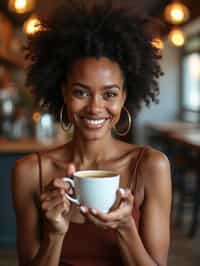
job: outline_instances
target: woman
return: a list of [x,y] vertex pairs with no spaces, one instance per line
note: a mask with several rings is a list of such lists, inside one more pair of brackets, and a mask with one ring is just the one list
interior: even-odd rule
[[[27,83],[34,88],[35,95],[59,118],[61,125],[65,128],[72,124],[74,128],[73,140],[61,147],[28,156],[16,162],[13,173],[13,202],[16,213],[17,227],[17,242],[20,266],[54,266],[61,265],[70,266],[124,265],[128,266],[137,265],[142,266],[167,265],[167,260],[169,244],[169,226],[171,197],[170,168],[169,163],[165,155],[149,147],[142,147],[135,144],[128,144],[113,137],[113,135],[124,135],[128,130],[120,131],[117,124],[123,111],[127,115],[130,128],[130,115],[125,106],[130,105],[135,114],[143,102],[155,101],[158,91],[156,79],[160,76],[161,72],[158,62],[159,53],[151,44],[151,36],[145,32],[146,21],[138,18],[122,9],[98,5],[89,8],[76,5],[69,5],[57,9],[47,18],[43,18],[43,26],[42,30],[30,38],[28,46],[28,55],[32,60],[28,75]],[[75,206],[66,199],[65,193],[73,194],[69,186],[63,181],[62,177],[72,175],[74,171],[82,169],[115,169],[121,176],[118,195],[119,204],[106,214],[99,211],[89,209],[85,206]]]

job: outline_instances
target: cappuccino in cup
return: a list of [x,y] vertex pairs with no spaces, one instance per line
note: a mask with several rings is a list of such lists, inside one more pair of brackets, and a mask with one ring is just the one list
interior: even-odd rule
[[119,187],[120,175],[115,172],[108,170],[87,170],[85,171],[78,171],[74,173],[72,178],[64,177],[64,181],[69,183],[72,187],[74,189],[76,198],[71,197],[70,195],[66,194],[66,197],[72,202],[78,205],[83,205],[90,208],[98,209],[103,212],[108,212],[113,205],[116,199],[117,193],[116,193]]

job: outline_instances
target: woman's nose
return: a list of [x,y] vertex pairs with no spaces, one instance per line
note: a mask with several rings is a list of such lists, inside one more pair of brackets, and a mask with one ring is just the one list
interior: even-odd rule
[[102,97],[98,95],[96,96],[91,97],[89,101],[88,100],[87,110],[92,113],[97,113],[97,112],[101,111],[104,105],[103,103],[103,99],[100,98]]

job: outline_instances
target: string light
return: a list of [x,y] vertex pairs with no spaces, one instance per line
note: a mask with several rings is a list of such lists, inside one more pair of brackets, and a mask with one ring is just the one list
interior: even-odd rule
[[[164,14],[166,21],[173,25],[179,25],[185,22],[189,19],[190,15],[189,9],[184,4],[177,0],[174,0],[173,2],[169,4],[165,7]],[[168,36],[169,41],[174,45],[178,47],[184,45],[185,41],[185,37],[183,32],[179,29],[177,28],[173,28],[175,29],[172,29]]]
[[176,46],[179,47],[184,45],[185,41],[185,37],[182,31],[176,28],[175,28],[170,31],[172,32],[170,32],[168,37],[171,43]]
[[14,12],[17,13],[21,14],[31,11],[35,6],[35,0],[9,0],[8,5],[9,9]]
[[164,11],[165,18],[169,23],[174,24],[180,24],[188,20],[190,15],[189,13],[189,9],[183,4],[177,1],[176,1],[172,3],[168,5],[167,5]]

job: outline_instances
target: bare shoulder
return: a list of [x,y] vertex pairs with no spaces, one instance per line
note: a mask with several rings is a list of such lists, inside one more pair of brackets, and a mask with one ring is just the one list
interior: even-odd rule
[[171,187],[171,172],[169,160],[165,154],[159,151],[149,147],[147,147],[145,151],[141,165],[141,169],[144,180],[145,188],[148,190],[152,191],[152,190],[161,189],[161,187],[166,188],[166,189]]
[[25,196],[26,193],[30,193],[31,196],[34,191],[36,192],[39,191],[38,182],[39,172],[37,155],[36,154],[32,154],[24,157],[16,161],[14,166],[12,170],[12,185],[13,195],[16,196],[20,193],[21,194]]
[[146,171],[155,172],[167,169],[170,167],[169,161],[166,155],[162,152],[157,150],[150,147],[146,147],[145,152],[143,158],[143,162],[142,164],[145,172]]
[[[14,166],[13,169],[13,174],[14,178],[19,179],[25,179],[27,182],[38,178],[39,174],[39,164],[38,157],[36,153],[34,153],[26,156],[16,161]],[[52,163],[56,162],[60,163],[64,161],[63,159],[64,155],[65,146],[61,146],[56,148],[40,152],[40,156],[43,162],[43,166],[46,168],[50,167]]]
[[38,161],[37,156],[36,154],[32,154],[21,158],[16,161],[13,168],[13,173],[15,178],[23,178],[25,175],[27,179],[28,178],[35,175],[38,169]]

